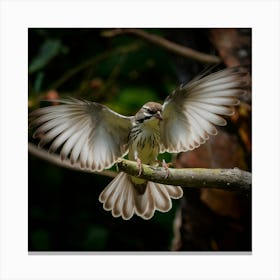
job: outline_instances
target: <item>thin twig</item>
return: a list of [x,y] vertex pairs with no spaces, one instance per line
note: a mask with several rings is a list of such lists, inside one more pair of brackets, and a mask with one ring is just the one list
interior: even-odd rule
[[121,54],[119,55],[124,54],[135,51],[142,47],[143,46],[140,42],[118,48],[112,52],[113,51],[107,51],[85,61],[69,70],[61,77],[50,86],[51,89],[56,89],[72,77],[81,71],[91,66],[96,64],[112,55]]
[[159,36],[154,34],[148,33],[140,29],[137,29],[130,28],[126,29],[116,29],[105,31],[101,34],[107,37],[111,37],[124,34],[132,34],[152,43],[184,57],[193,59],[203,63],[210,64],[216,64],[221,62],[220,58],[216,56],[203,53],[187,47],[177,44]]

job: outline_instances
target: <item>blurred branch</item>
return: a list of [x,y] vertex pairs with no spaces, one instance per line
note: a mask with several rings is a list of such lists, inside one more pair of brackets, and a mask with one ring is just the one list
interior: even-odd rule
[[[251,173],[236,168],[232,169],[215,169],[197,168],[169,169],[169,175],[166,179],[166,169],[159,167],[154,167],[143,164],[143,169],[142,174],[138,177],[156,182],[171,185],[178,185],[182,187],[193,188],[207,188],[220,189],[230,191],[251,191]],[[116,172],[105,170],[101,172],[94,172],[88,169],[82,169],[78,164],[72,165],[68,159],[62,161],[59,155],[49,153],[45,150],[37,148],[35,144],[29,143],[28,145],[28,149],[30,153],[44,160],[48,161],[57,165],[79,171],[98,174],[111,177],[116,177]],[[117,165],[120,171],[123,171],[133,176],[138,176],[139,170],[136,162],[123,159],[119,159]]]
[[92,170],[88,169],[83,169],[77,164],[73,164],[68,160],[61,160],[60,156],[56,154],[52,154],[47,151],[43,149],[39,149],[36,145],[29,142],[28,145],[28,149],[29,153],[43,160],[47,161],[56,165],[62,167],[70,169],[81,172],[92,173],[99,175],[107,176],[112,178],[116,176],[117,172],[112,171],[108,170],[105,170],[101,172],[93,172]]
[[107,51],[96,56],[90,59],[88,59],[80,64],[74,67],[69,70],[61,77],[50,86],[51,89],[56,89],[68,80],[73,76],[83,70],[109,57],[109,56],[119,54],[119,55],[124,54],[135,51],[142,47],[143,46],[140,42],[129,45],[120,47],[113,51]]
[[103,86],[100,89],[98,93],[98,94],[95,95],[95,99],[96,98],[102,95],[102,94],[107,92],[109,88],[113,86],[114,84],[121,72],[121,70],[125,62],[125,58],[122,54],[121,56],[120,54],[118,63],[115,65],[107,79]]
[[195,60],[196,60],[203,63],[212,64],[216,64],[221,62],[220,58],[216,56],[203,53],[181,45],[177,44],[159,36],[154,34],[148,33],[140,29],[133,29],[129,28],[127,29],[116,29],[105,31],[102,34],[103,36],[108,37],[113,37],[119,35],[128,34],[132,34],[143,39],[161,47],[181,56]]

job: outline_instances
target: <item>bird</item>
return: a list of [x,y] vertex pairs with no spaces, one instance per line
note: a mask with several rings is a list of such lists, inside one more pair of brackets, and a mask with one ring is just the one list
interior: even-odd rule
[[[62,160],[68,159],[73,164],[77,165],[82,169],[88,169],[95,172],[110,168],[121,158],[128,156],[128,160],[137,161],[140,175],[142,164],[154,165],[160,152],[177,153],[190,151],[205,143],[210,137],[217,134],[217,126],[225,126],[227,122],[225,117],[233,115],[235,111],[234,107],[240,104],[239,97],[245,94],[247,90],[248,81],[247,77],[248,73],[242,66],[222,69],[212,73],[205,73],[197,76],[189,82],[179,86],[164,100],[163,104],[151,101],[144,104],[134,116],[124,116],[114,111],[105,105],[90,101],[72,98],[60,99],[58,105],[39,108],[30,113],[30,127],[35,130],[33,137],[40,139],[38,147],[42,148],[47,144],[51,153],[59,152]],[[125,220],[129,220],[135,215],[147,220],[151,219],[154,215],[156,210],[160,212],[168,212],[172,207],[172,199],[179,199],[184,195],[181,186],[174,186],[148,181],[139,177],[120,172],[104,189],[98,198],[105,210],[110,211],[113,217],[120,217]]]

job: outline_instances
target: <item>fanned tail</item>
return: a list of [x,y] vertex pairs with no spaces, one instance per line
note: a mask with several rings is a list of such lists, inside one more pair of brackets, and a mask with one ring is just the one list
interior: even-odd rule
[[121,172],[102,192],[99,197],[99,201],[103,204],[103,208],[108,211],[112,211],[112,215],[115,217],[121,217],[126,220],[130,219],[135,214],[145,219],[150,219],[153,217],[155,210],[162,212],[166,212],[170,210],[172,206],[171,198],[176,199],[181,198],[183,194],[181,187],[175,186],[165,185],[149,181],[147,182],[145,190],[143,194],[140,194],[135,187],[133,182],[131,181],[130,176],[123,172]]

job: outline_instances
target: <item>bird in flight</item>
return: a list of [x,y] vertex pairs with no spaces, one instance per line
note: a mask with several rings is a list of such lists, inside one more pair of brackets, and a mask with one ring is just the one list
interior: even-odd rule
[[[136,161],[139,167],[139,173],[141,173],[141,164],[153,165],[157,160],[157,156],[162,152],[177,153],[193,150],[206,142],[210,136],[217,134],[216,126],[226,126],[226,121],[222,116],[230,116],[234,114],[233,106],[240,104],[238,98],[246,92],[248,72],[239,67],[221,70],[207,75],[198,76],[186,84],[180,86],[167,97],[162,105],[155,102],[148,102],[133,116],[125,116],[113,111],[104,105],[86,100],[68,99],[59,100],[59,105],[40,108],[30,113],[31,121],[30,126],[36,129],[33,136],[40,139],[39,148],[48,143],[50,153],[59,150],[61,159],[69,159],[72,164],[78,165],[83,169],[99,171],[112,167],[118,159],[128,155],[128,159]],[[114,217],[121,217],[125,220],[129,219],[135,214],[147,220],[152,218],[156,210],[163,212],[169,211],[173,205],[171,199],[178,199],[182,197],[183,193],[181,186],[174,186],[157,183],[120,172],[100,194],[99,199],[105,210],[111,211]]]

